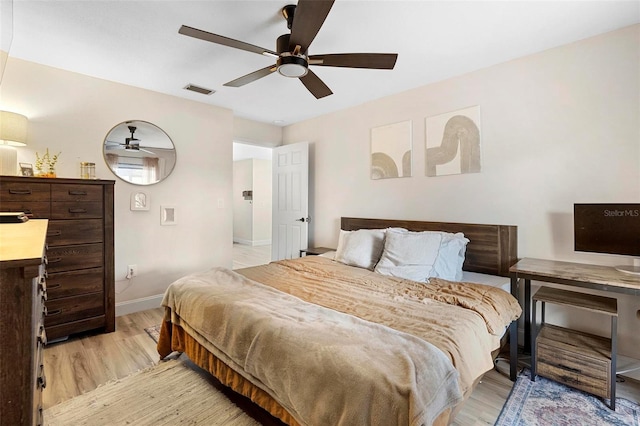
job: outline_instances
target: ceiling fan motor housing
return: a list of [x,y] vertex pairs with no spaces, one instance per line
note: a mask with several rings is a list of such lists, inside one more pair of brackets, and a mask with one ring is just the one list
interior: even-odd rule
[[308,60],[306,55],[300,54],[295,54],[289,51],[289,44],[290,34],[284,34],[277,38],[276,51],[279,55],[276,63],[278,72],[285,77],[298,78],[307,74],[308,70]]

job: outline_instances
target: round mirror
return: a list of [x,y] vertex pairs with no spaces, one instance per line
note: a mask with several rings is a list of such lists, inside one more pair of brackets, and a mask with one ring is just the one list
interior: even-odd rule
[[149,185],[157,183],[169,176],[176,164],[176,152],[172,141],[163,130],[151,123],[145,121],[133,120],[120,123],[110,130],[104,141],[103,152],[106,164],[116,176],[127,182],[138,185]]

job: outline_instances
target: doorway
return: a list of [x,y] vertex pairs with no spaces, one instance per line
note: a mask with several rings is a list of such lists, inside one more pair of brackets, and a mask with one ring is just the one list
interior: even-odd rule
[[233,220],[234,268],[252,266],[270,262],[272,231],[272,148],[237,142],[233,142]]

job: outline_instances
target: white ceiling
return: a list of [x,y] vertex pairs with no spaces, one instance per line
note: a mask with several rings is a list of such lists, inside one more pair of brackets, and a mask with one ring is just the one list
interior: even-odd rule
[[[371,52],[400,54],[395,69],[390,71],[320,67],[311,68],[335,93],[320,100],[314,98],[299,81],[274,74],[240,88],[224,87],[224,83],[273,63],[272,58],[210,43],[178,34],[178,29],[183,24],[274,50],[276,37],[289,31],[279,9],[293,1],[213,1],[115,1],[14,0],[14,33],[9,56],[232,109],[238,117],[285,125],[396,93],[640,22],[640,1],[392,1],[373,1],[337,0],[309,50],[310,54]],[[217,90],[208,96],[182,90],[189,83]]]

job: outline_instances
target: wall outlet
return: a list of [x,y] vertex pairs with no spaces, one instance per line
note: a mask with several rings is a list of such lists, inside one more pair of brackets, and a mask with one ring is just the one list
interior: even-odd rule
[[137,270],[137,265],[133,264],[127,266],[127,273],[126,278],[129,279],[133,278],[133,277],[137,276],[138,272],[137,274],[138,268]]

